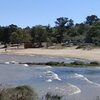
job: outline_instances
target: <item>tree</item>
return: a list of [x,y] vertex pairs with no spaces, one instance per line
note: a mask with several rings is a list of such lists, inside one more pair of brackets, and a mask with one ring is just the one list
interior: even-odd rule
[[68,34],[70,37],[74,37],[78,35],[77,30],[75,28],[71,28],[68,30]]
[[92,16],[87,16],[86,18],[86,22],[85,23],[89,25],[92,25],[96,22],[100,21],[100,19],[95,15],[90,15]]
[[84,40],[88,43],[92,43],[95,44],[100,45],[100,26],[94,26],[90,27],[90,28],[86,34],[86,39]]
[[31,42],[32,38],[31,35],[31,31],[30,27],[27,27],[23,29],[23,42]]
[[2,43],[7,44],[10,42],[10,34],[9,27],[2,27],[1,39]]
[[32,27],[31,31],[32,41],[34,45],[36,43],[38,47],[42,47],[42,42],[46,41],[46,35],[47,37],[46,32],[46,28],[44,26],[38,25],[39,26]]
[[57,34],[56,36],[58,43],[64,42],[63,39],[64,41],[64,36],[63,36],[66,30],[66,29],[71,28],[74,24],[73,20],[71,19],[69,19],[65,17],[64,17],[57,18],[57,21],[55,21],[56,27],[57,32],[56,30]]
[[56,21],[55,21],[57,33],[57,35],[56,35],[58,43],[64,42],[63,41],[63,34],[65,30],[65,25],[67,24],[68,20],[68,18],[64,17],[60,17],[59,19],[58,17]]
[[19,34],[18,36],[17,32],[13,32],[10,37],[11,44],[18,44],[19,42]]
[[14,32],[18,29],[17,25],[12,24],[7,27],[9,27],[9,31],[10,33]]
[[1,43],[3,39],[2,38],[4,32],[4,28],[0,26],[0,41]]
[[74,21],[71,19],[69,19],[67,26],[70,27],[72,27],[74,25]]
[[17,26],[12,24],[10,25],[5,27],[1,27],[0,30],[0,41],[5,44],[9,44],[10,42],[10,37],[11,33],[15,32],[17,30]]
[[74,27],[77,32],[78,35],[85,35],[85,33],[88,29],[88,27],[83,23],[79,23],[81,24],[76,24],[75,27]]
[[68,18],[64,17],[59,17],[61,18],[57,18],[57,20],[55,22],[56,25],[62,27],[64,27],[68,21]]
[[31,37],[28,29],[25,28],[25,29],[18,28],[16,31],[11,33],[10,36],[10,43],[13,44],[17,44],[17,47],[19,47],[19,45],[26,42],[30,42],[31,41]]

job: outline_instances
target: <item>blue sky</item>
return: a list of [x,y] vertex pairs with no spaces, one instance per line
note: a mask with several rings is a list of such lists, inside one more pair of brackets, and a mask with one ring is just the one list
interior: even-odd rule
[[100,17],[100,0],[0,0],[0,25],[3,26],[9,25],[11,24],[15,24],[21,27],[32,26],[41,24],[42,25],[46,25],[51,24],[49,25],[53,26],[55,25],[54,21],[55,23],[56,18],[61,17],[67,17],[73,19],[76,24],[76,22],[79,23],[85,21],[86,16],[94,14]]

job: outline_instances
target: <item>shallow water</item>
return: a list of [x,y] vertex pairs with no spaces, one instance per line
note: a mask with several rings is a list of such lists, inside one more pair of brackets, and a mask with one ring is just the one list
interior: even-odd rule
[[23,64],[19,64],[16,62],[39,62],[58,61],[63,61],[67,63],[74,61],[75,59],[59,57],[55,57],[37,56],[25,56],[7,55],[0,55],[0,84],[2,84],[4,86],[12,86],[25,85],[29,85],[33,87],[36,91],[36,92],[40,94],[39,97],[43,96],[48,92],[52,92],[53,94],[57,94],[62,95],[68,100],[96,100],[96,96],[100,96],[100,66],[93,68],[94,67],[82,68],[62,67],[44,66],[35,66],[35,65],[30,67]]

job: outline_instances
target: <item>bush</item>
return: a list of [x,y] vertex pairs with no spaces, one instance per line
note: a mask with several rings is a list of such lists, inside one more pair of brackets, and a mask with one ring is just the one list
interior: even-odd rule
[[96,61],[93,61],[89,63],[92,65],[98,65],[100,64]]
[[47,62],[46,65],[57,66],[64,66],[67,65],[63,62]]
[[19,86],[15,88],[2,89],[0,92],[0,100],[37,100],[37,94],[34,92],[36,91],[34,91],[28,86]]
[[74,65],[84,65],[84,62],[80,61],[75,61],[70,64]]

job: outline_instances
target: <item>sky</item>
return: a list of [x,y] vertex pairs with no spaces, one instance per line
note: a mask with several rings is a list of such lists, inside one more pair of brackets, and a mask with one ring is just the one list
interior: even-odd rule
[[55,24],[56,19],[60,17],[66,17],[74,20],[74,23],[80,23],[85,21],[87,16],[94,15],[98,15],[96,16],[100,17],[100,0],[0,0],[0,25],[2,26],[6,26],[12,24],[13,24],[17,25],[21,27],[25,27],[29,26],[31,27],[37,25],[46,25],[51,24],[49,25],[54,26]]

